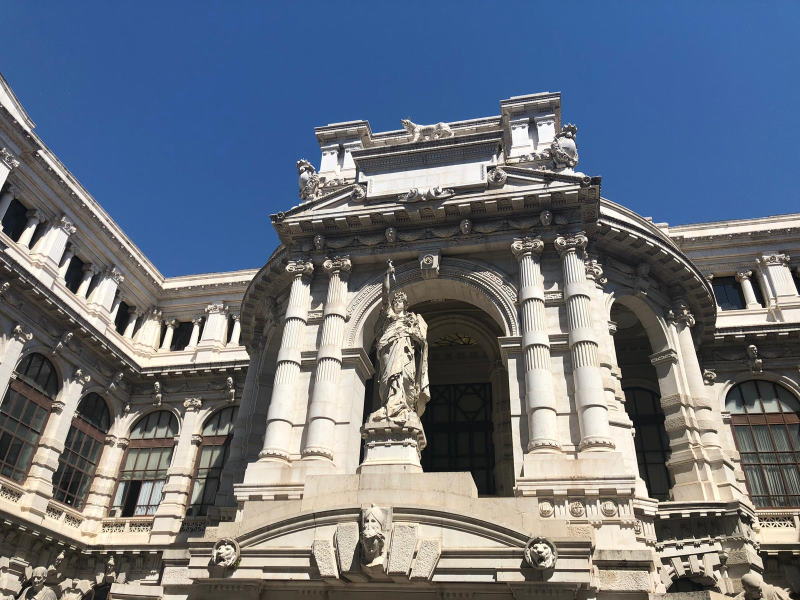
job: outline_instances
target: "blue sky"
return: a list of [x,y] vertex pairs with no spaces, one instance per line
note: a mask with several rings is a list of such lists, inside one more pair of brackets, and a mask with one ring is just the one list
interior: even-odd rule
[[354,119],[368,119],[374,131],[398,128],[403,116],[423,123],[498,115],[500,98],[541,91],[561,91],[564,119],[579,125],[580,171],[603,176],[603,195],[656,220],[676,224],[800,211],[797,187],[800,121],[800,53],[796,48],[800,9],[799,2],[375,2],[88,2],[4,2],[1,70],[38,126],[36,131],[166,276],[261,266],[277,243],[267,215],[297,203],[295,161],[302,156],[319,163],[313,126]]

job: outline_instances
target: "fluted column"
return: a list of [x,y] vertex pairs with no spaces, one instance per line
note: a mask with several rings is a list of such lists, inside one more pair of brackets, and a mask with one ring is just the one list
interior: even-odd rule
[[286,269],[293,276],[287,309],[284,319],[284,329],[278,356],[273,388],[267,415],[267,423],[263,448],[259,455],[260,459],[274,459],[288,461],[296,385],[301,365],[301,349],[303,333],[307,323],[310,300],[310,282],[313,271],[313,263],[303,260],[295,260],[288,263]]
[[751,278],[753,274],[751,270],[739,270],[736,275],[736,279],[741,285],[747,309],[748,308],[760,308],[761,306],[756,298]]
[[88,293],[91,282],[98,270],[92,263],[83,264],[83,272],[82,279],[77,290],[76,295],[82,298],[87,298]]
[[302,452],[303,458],[313,458],[322,457],[333,460],[333,444],[338,397],[338,386],[342,363],[342,350],[346,313],[347,275],[351,269],[351,262],[348,256],[325,259],[322,266],[329,276],[328,290],[323,319],[320,346],[318,352],[313,393],[308,415],[306,439]]
[[33,209],[26,212],[27,220],[25,228],[17,242],[20,246],[27,247],[30,243],[36,229],[36,228],[43,219],[43,217],[40,211]]
[[567,311],[569,334],[569,344],[572,366],[575,400],[578,413],[581,436],[579,451],[599,451],[613,449],[614,445],[610,435],[608,408],[605,400],[602,376],[599,364],[598,345],[593,327],[590,309],[590,297],[586,282],[586,269],[582,255],[589,241],[583,232],[567,236],[559,236],[555,241],[555,247],[561,256],[564,284],[564,295]]
[[202,322],[202,316],[195,316],[192,320],[193,327],[190,335],[190,339],[185,349],[191,349],[196,347],[198,343],[200,334],[200,326]]
[[239,314],[232,314],[231,317],[233,322],[231,335],[229,341],[227,342],[227,346],[232,347],[239,346],[240,344],[241,327],[240,316]]
[[544,291],[544,282],[541,269],[540,257],[544,248],[543,240],[536,238],[522,238],[514,241],[510,247],[519,262],[520,284],[519,300],[522,319],[522,342],[525,365],[525,398],[528,423],[529,440],[527,450],[531,452],[557,452],[561,449],[557,439],[557,423],[556,400],[553,385],[549,338],[545,314]]
[[164,338],[160,347],[160,351],[169,351],[171,347],[175,329],[177,325],[177,319],[170,319],[165,321],[166,329]]

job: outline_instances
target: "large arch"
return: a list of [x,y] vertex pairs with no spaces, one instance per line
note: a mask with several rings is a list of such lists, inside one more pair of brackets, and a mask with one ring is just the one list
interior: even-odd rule
[[[516,303],[517,299],[516,287],[511,283],[513,279],[509,275],[482,261],[443,258],[438,277],[434,279],[419,279],[419,268],[417,263],[408,263],[397,267],[396,274],[397,287],[402,289],[408,296],[410,306],[427,301],[449,298],[461,300],[484,310],[497,324],[506,336],[515,336],[520,334]],[[384,273],[380,272],[363,285],[361,290],[348,306],[350,322],[346,331],[346,345],[350,347],[359,346],[366,349],[370,347],[380,307]]]

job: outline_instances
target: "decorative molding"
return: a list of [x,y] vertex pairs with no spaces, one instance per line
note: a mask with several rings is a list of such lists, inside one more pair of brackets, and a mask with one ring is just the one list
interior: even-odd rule
[[790,260],[790,256],[786,254],[773,254],[769,255],[764,255],[756,259],[758,264],[764,266],[785,266],[789,264]]
[[456,194],[453,188],[443,188],[439,186],[435,186],[430,188],[411,188],[407,193],[398,195],[398,201],[410,203],[431,200],[442,200],[450,198]]
[[654,353],[649,356],[650,361],[653,366],[658,366],[664,364],[678,364],[678,354],[674,349],[668,348],[668,349]]
[[76,233],[77,229],[73,222],[65,215],[62,215],[56,223],[56,227],[61,229],[68,235],[72,235]]
[[221,302],[216,303],[212,303],[206,306],[204,310],[205,314],[221,314],[226,312],[227,310],[226,306]]
[[187,412],[199,411],[202,406],[202,399],[198,397],[192,397],[184,399],[183,405]]
[[5,147],[0,147],[0,160],[10,169],[14,169],[20,166],[20,162],[16,156],[9,150]]

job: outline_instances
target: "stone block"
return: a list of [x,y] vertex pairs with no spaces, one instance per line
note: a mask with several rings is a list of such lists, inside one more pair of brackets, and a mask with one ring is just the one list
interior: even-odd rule
[[412,524],[396,524],[393,528],[387,568],[387,574],[390,576],[408,576],[417,543],[417,526]]
[[333,545],[329,540],[315,540],[312,545],[312,552],[314,560],[320,575],[324,579],[334,579],[338,578],[338,574]]
[[342,573],[348,573],[358,569],[358,557],[359,527],[357,522],[338,523],[334,537],[334,541],[336,549],[336,556],[339,568]]
[[432,539],[424,539],[420,541],[415,560],[412,567],[410,576],[411,580],[430,580],[437,565],[441,554],[441,544],[440,540]]

